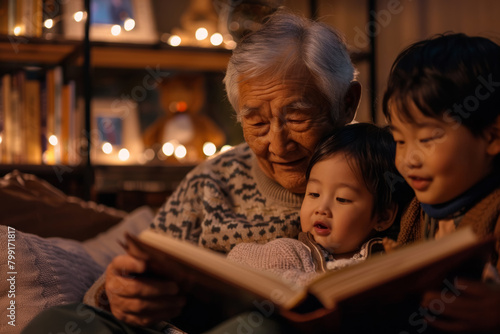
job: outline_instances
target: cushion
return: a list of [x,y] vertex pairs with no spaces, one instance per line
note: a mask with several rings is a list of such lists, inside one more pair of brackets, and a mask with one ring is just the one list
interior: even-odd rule
[[103,205],[99,205],[94,202],[84,201],[76,197],[68,196],[47,182],[33,175],[22,173],[16,170],[0,179],[0,203],[2,203],[2,210],[0,210],[0,224],[13,227],[18,230],[46,237],[56,236],[78,240],[85,240],[119,222],[126,216],[126,212],[107,207]]
[[[95,262],[79,241],[57,238],[44,238],[31,234],[18,231],[11,227],[0,225],[0,253],[3,259],[0,263],[0,271],[8,278],[0,280],[0,319],[0,333],[17,333],[36,315],[42,310],[55,305],[81,301],[86,291],[105,269]],[[11,262],[7,262],[10,247]]]
[[101,266],[106,267],[115,256],[126,253],[122,246],[125,242],[125,232],[133,235],[137,235],[141,232],[149,227],[154,217],[154,212],[149,206],[143,206],[136,209],[126,216],[120,223],[115,225],[108,230],[99,234],[92,238],[84,241],[82,245],[89,255]]

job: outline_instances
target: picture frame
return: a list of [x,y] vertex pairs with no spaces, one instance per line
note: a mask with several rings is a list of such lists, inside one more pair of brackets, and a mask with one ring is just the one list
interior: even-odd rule
[[[90,41],[97,41],[121,43],[153,44],[158,42],[158,34],[156,30],[152,9],[151,0],[122,0],[118,1],[108,0],[93,0],[91,3],[91,22],[89,35]],[[75,13],[80,11],[84,12],[84,4],[83,0],[73,0],[71,1],[66,1],[63,10],[63,23],[64,35],[66,39],[82,40],[84,36],[85,19],[77,22],[74,17]],[[135,21],[135,27],[127,32],[124,28],[123,23],[127,16]],[[121,27],[119,34],[112,34],[112,28],[115,24]]]
[[[144,147],[140,131],[137,103],[131,100],[121,99],[99,98],[93,98],[91,105],[91,159],[95,164],[108,165],[133,165],[141,163],[143,155]],[[127,149],[129,157],[125,159],[120,158],[120,150]],[[108,153],[104,148],[104,144],[107,144],[107,149],[112,150]]]

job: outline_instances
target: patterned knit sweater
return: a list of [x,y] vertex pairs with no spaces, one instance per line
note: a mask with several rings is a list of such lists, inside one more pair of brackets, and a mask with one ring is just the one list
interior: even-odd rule
[[338,270],[361,262],[371,255],[371,249],[374,244],[379,242],[383,239],[375,238],[370,240],[361,246],[360,250],[354,254],[351,258],[339,259],[335,259],[332,254],[315,242],[307,239],[305,232],[301,232],[299,236],[299,240],[288,238],[282,238],[271,241],[265,244],[247,243],[240,243],[229,252],[227,259],[244,265],[253,268],[266,271],[275,275],[287,282],[295,286],[300,287],[306,285],[319,275],[327,271]]
[[290,192],[266,176],[258,166],[256,158],[245,142],[199,165],[189,173],[159,211],[152,224],[152,228],[159,232],[165,233],[178,238],[191,241],[207,248],[226,253],[240,242],[254,242],[263,243],[281,237],[296,237],[300,231],[299,212],[303,196]]
[[[500,237],[500,189],[497,188],[477,203],[465,213],[458,226],[460,228],[467,226],[471,226],[473,230],[478,236],[483,237],[494,234]],[[409,206],[402,218],[401,223],[401,228],[398,240],[398,244],[407,244],[423,238],[423,234],[425,219],[425,214],[422,209],[418,200],[414,199]],[[500,241],[497,240],[491,261],[498,271],[500,271],[500,261],[499,257],[500,251]]]

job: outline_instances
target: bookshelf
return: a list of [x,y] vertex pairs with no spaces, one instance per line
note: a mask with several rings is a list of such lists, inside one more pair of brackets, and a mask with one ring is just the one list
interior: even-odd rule
[[[89,191],[92,199],[99,199],[103,194],[108,197],[114,193],[115,201],[120,201],[120,191],[140,193],[158,192],[163,194],[171,192],[180,179],[191,169],[194,165],[160,166],[94,166],[91,161],[93,184],[91,189],[82,189],[88,186],[81,182],[85,177],[85,163],[74,165],[31,164],[21,162],[17,163],[1,163],[0,168],[0,174],[4,175],[15,169],[42,177],[69,194],[81,196],[82,192]],[[162,68],[205,72],[224,71],[231,52],[224,50],[198,50],[194,48],[183,48],[177,49],[136,45],[128,45],[96,42],[91,44],[90,49],[91,68],[98,76],[101,69],[115,68],[121,70],[142,69],[153,64]],[[18,38],[10,36],[0,36],[0,76],[9,73],[17,73],[27,67],[35,66],[42,71],[61,65],[74,67],[67,72],[80,70],[84,64],[84,58],[82,42],[60,40],[50,41],[40,38]],[[155,179],[163,179],[163,181],[152,180],[151,175],[155,175]],[[166,183],[164,177],[173,181]]]
[[[94,93],[91,80],[101,75],[101,71],[112,68],[122,71],[141,69],[152,66],[178,71],[219,72],[224,71],[231,51],[223,50],[205,50],[193,48],[174,48],[163,45],[147,45],[101,42],[89,42],[88,26],[83,40],[67,40],[61,35],[51,38],[19,36],[0,34],[0,78],[8,78],[6,82],[0,81],[0,87],[9,86],[7,98],[0,94],[0,113],[2,141],[0,155],[0,177],[16,169],[26,173],[34,174],[48,181],[68,194],[98,201],[104,196],[114,194],[114,200],[106,204],[115,205],[124,191],[140,195],[148,193],[169,194],[180,180],[194,166],[190,164],[183,164],[172,166],[109,166],[97,165],[90,159],[91,135],[79,137],[80,161],[61,161],[61,157],[47,161],[46,157],[34,161],[25,159],[24,139],[32,134],[33,124],[26,129],[24,122],[24,80],[36,80],[42,89],[37,98],[47,100],[47,81],[50,74],[57,68],[61,91],[70,81],[73,85],[72,99],[80,100],[80,122],[77,128],[86,135],[91,132],[90,107]],[[13,87],[23,93],[15,104],[15,110],[6,111],[6,107],[11,108],[11,95]],[[11,123],[5,125],[6,114],[17,116],[14,128]],[[37,119],[47,122],[45,111],[38,110]],[[12,78],[22,77],[22,86],[13,85]],[[10,152],[12,146],[20,146],[15,154]],[[44,137],[42,133],[41,141],[48,141],[48,134]],[[6,137],[5,132],[10,129],[10,135]],[[40,138],[40,134],[36,133],[33,137]],[[60,116],[51,115],[60,121]],[[87,9],[90,2],[86,1]]]
[[[225,123],[223,130],[227,133],[235,131],[234,137],[242,139],[230,114],[225,111],[217,116],[220,100],[229,105],[221,89],[213,91],[216,82],[221,85],[222,76],[232,51],[221,48],[201,48],[185,46],[173,47],[161,42],[149,45],[142,44],[89,41],[88,26],[82,40],[66,40],[62,34],[50,38],[0,35],[0,78],[7,73],[11,74],[36,68],[42,81],[56,67],[63,70],[62,80],[64,84],[74,82],[74,98],[80,101],[78,105],[81,121],[79,127],[84,133],[80,140],[81,161],[69,164],[59,159],[49,162],[31,163],[0,160],[0,176],[16,169],[42,177],[69,194],[128,210],[139,204],[158,204],[158,200],[150,197],[164,198],[171,192],[188,171],[194,167],[194,163],[177,163],[159,162],[155,164],[117,165],[105,165],[92,158],[91,151],[92,144],[91,104],[105,93],[114,98],[123,96],[123,90],[118,90],[119,85],[129,84],[127,93],[133,92],[134,86],[130,78],[137,76],[136,85],[140,85],[147,68],[157,68],[170,73],[196,73],[208,78],[205,87],[210,111],[209,116]],[[374,63],[370,52],[352,53],[353,62],[365,62]],[[310,13],[316,13],[318,9],[315,1],[311,1]],[[89,0],[84,1],[88,9]],[[146,101],[150,104],[159,103]],[[235,140],[230,145],[239,142]],[[130,198],[135,196],[135,202]]]

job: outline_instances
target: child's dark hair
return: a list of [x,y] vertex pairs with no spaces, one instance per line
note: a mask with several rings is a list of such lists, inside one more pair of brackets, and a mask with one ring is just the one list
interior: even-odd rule
[[383,111],[388,121],[393,116],[389,111],[396,110],[399,117],[403,120],[412,121],[411,111],[413,104],[426,116],[454,124],[463,124],[476,136],[480,136],[487,127],[493,123],[500,113],[500,46],[485,37],[470,37],[464,34],[443,34],[412,44],[399,54],[391,68],[387,88],[383,100]]
[[317,163],[339,153],[345,154],[355,166],[351,166],[354,171],[358,171],[367,188],[374,198],[374,206],[372,214],[382,213],[394,204],[398,204],[400,213],[413,197],[413,191],[400,175],[395,166],[395,144],[388,127],[382,128],[370,123],[357,123],[340,127],[329,134],[317,147],[311,158],[306,174],[307,181],[313,166]]

